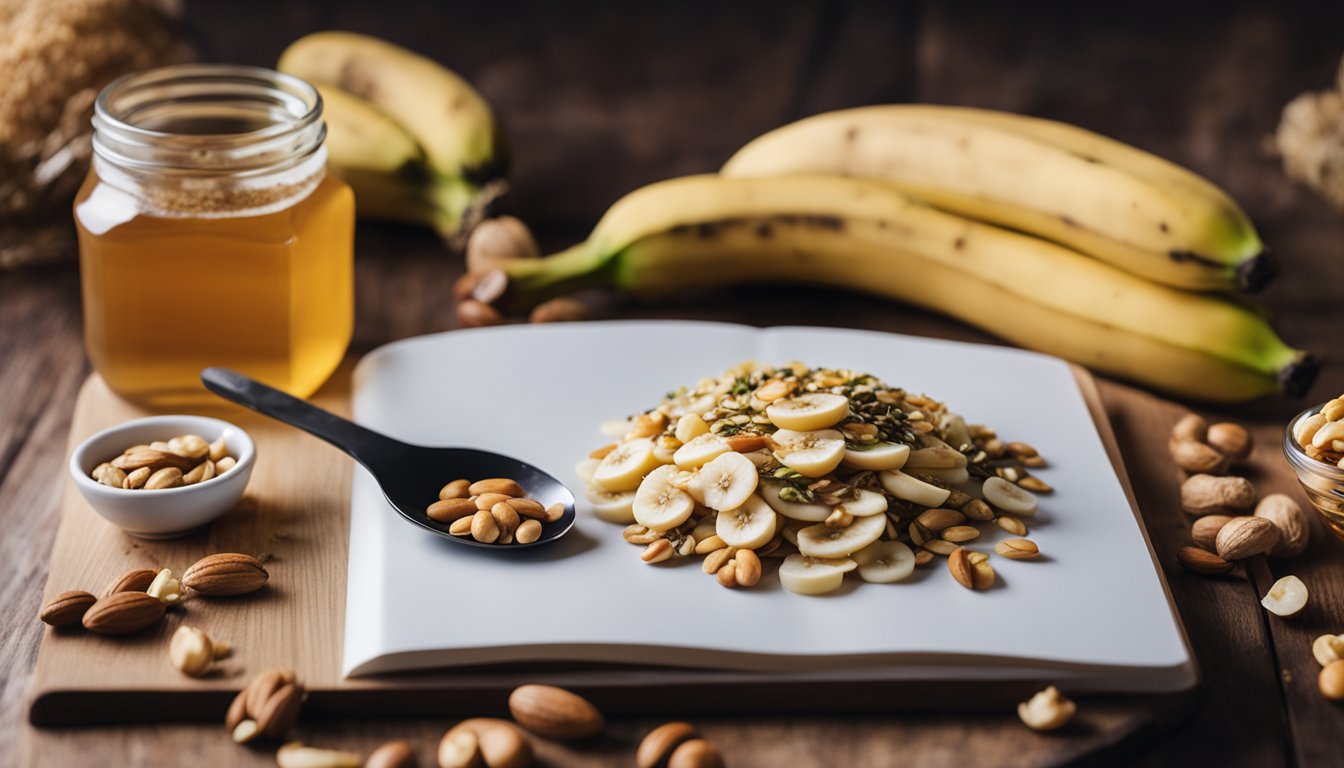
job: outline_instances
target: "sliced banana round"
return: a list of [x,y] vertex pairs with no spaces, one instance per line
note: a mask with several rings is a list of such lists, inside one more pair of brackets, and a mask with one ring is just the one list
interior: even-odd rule
[[886,496],[882,494],[862,489],[855,489],[855,498],[841,502],[840,507],[850,514],[859,517],[865,517],[879,515],[887,510],[888,504]]
[[593,473],[592,482],[603,490],[614,491],[633,490],[637,488],[647,473],[660,465],[653,451],[653,441],[649,438],[638,438],[620,444],[604,457]]
[[967,457],[947,444],[941,441],[935,441],[930,445],[911,451],[905,464],[906,469],[943,469],[964,468],[967,463]]
[[654,530],[665,531],[676,527],[690,518],[695,506],[695,501],[687,492],[674,486],[670,481],[678,471],[675,466],[665,465],[652,471],[646,476],[636,492],[632,507],[635,522]]
[[718,512],[716,523],[716,533],[727,545],[743,549],[755,549],[768,543],[775,535],[778,525],[776,512],[758,496],[752,494],[742,505],[735,509]]
[[590,484],[597,467],[601,464],[601,460],[589,457],[582,460],[577,463],[574,469],[576,475],[586,484]]
[[982,487],[982,491],[985,501],[1000,511],[1023,516],[1030,516],[1036,514],[1038,502],[1036,495],[1000,477],[987,478]]
[[906,580],[913,572],[916,564],[914,552],[904,543],[897,541],[878,541],[849,556],[858,564],[858,573],[863,580],[872,583],[892,583]]
[[705,433],[691,439],[675,451],[673,458],[677,465],[686,469],[702,466],[730,450],[728,444],[716,434]]
[[899,470],[890,470],[879,473],[880,482],[886,491],[896,497],[928,508],[939,508],[950,495],[950,490],[926,483]]
[[845,557],[866,547],[878,540],[885,531],[887,520],[883,514],[869,517],[856,517],[849,526],[842,528],[832,528],[823,524],[813,525],[798,531],[796,544],[801,554],[811,557],[822,558],[834,558]]
[[904,444],[885,442],[879,442],[870,445],[857,447],[847,447],[845,451],[844,462],[858,469],[875,471],[899,469],[905,465],[911,453],[910,447]]
[[789,468],[807,477],[819,477],[833,471],[845,457],[846,448],[844,437],[839,431],[827,429],[807,431],[797,431],[789,429],[779,429],[771,436],[776,446],[773,452],[776,459]]
[[779,428],[801,431],[818,430],[833,426],[845,418],[849,412],[849,401],[845,396],[829,393],[806,393],[801,395],[776,401],[767,407],[766,414],[773,424]]
[[758,487],[759,477],[755,464],[743,455],[735,452],[728,452],[719,456],[700,468],[698,479],[705,505],[720,512],[736,509],[746,503]]
[[588,487],[585,494],[595,516],[608,522],[628,525],[635,522],[633,511],[633,504],[637,493],[633,490],[627,491],[609,492],[593,487]]
[[779,495],[788,484],[783,481],[775,480],[762,480],[758,488],[758,492],[765,502],[781,515],[796,520],[810,522],[820,522],[826,519],[834,509],[829,505],[817,502],[797,502],[784,499]]
[[800,554],[794,554],[784,559],[778,571],[781,584],[788,591],[804,595],[821,595],[831,592],[840,587],[843,581],[844,574],[855,569],[858,565],[850,558],[824,559],[810,557]]

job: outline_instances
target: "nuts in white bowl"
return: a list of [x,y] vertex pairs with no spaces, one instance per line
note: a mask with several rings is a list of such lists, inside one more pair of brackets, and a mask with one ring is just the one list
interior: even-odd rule
[[[245,431],[229,422],[207,417],[184,415],[168,415],[137,419],[102,431],[84,440],[70,456],[69,471],[79,491],[99,515],[134,536],[152,539],[180,536],[209,523],[237,505],[244,493],[255,462],[255,445]],[[232,460],[232,466],[211,479],[188,485],[171,484],[153,490],[135,489],[106,483],[93,477],[95,470],[123,455],[128,447],[144,446],[176,436],[198,436],[225,456]],[[184,455],[182,463],[192,463],[192,457]],[[195,462],[186,471],[191,471],[203,462]],[[179,455],[172,451],[161,451],[165,454]]]

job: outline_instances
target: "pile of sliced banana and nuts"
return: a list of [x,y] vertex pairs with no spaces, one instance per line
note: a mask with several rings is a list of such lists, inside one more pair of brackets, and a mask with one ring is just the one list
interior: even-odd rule
[[856,571],[865,582],[900,582],[937,555],[946,556],[953,578],[969,589],[986,589],[996,581],[988,553],[968,548],[982,533],[979,525],[996,525],[1013,535],[993,547],[1004,558],[1026,560],[1040,554],[1022,519],[1037,512],[1037,496],[1053,489],[1028,471],[1046,463],[1030,444],[1003,441],[988,427],[970,424],[939,401],[892,387],[866,373],[793,364],[776,368],[747,362],[691,388],[669,392],[659,405],[632,418],[602,425],[604,433],[620,440],[593,451],[577,468],[596,516],[626,525],[625,540],[644,547],[642,559],[649,563],[702,555],[702,570],[727,587],[752,587],[761,579],[761,558],[783,558],[778,575],[785,590],[814,596],[837,590],[847,572]]

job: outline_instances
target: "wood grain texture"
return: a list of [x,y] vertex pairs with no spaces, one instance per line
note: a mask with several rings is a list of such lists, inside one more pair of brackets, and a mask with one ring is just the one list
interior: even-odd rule
[[[1314,402],[1344,391],[1338,286],[1344,285],[1344,219],[1282,175],[1260,148],[1288,98],[1332,82],[1338,65],[1344,9],[1339,3],[1192,2],[1188,3],[1038,4],[929,0],[909,3],[651,4],[573,8],[518,1],[449,8],[427,0],[367,4],[355,0],[215,3],[187,0],[186,23],[211,59],[267,64],[299,33],[329,27],[360,29],[426,50],[471,77],[499,107],[521,148],[510,207],[536,226],[543,243],[560,247],[583,235],[610,201],[635,185],[675,173],[710,170],[752,135],[815,109],[905,98],[1003,108],[1071,121],[1154,151],[1208,175],[1240,199],[1283,264],[1281,278],[1262,295],[1285,339],[1327,355]],[[1264,617],[1257,604],[1263,578],[1204,579],[1179,571],[1172,553],[1188,540],[1188,523],[1175,504],[1176,474],[1164,460],[1166,431],[1182,406],[1103,380],[1101,389],[1152,537],[1206,678],[1206,705],[1191,723],[1123,748],[1122,764],[1336,765],[1344,709],[1319,699],[1307,643],[1319,628],[1344,629],[1344,545],[1319,535],[1303,558],[1270,566],[1272,575],[1291,567],[1313,590],[1312,606],[1296,623]],[[274,763],[271,754],[236,749],[215,727],[181,726],[34,731],[24,724],[27,689],[42,629],[36,620],[64,475],[65,445],[75,394],[87,370],[80,348],[77,275],[69,268],[0,275],[0,633],[0,763],[16,762],[19,738],[31,736],[29,763],[143,765]],[[967,718],[724,718],[702,723],[736,765],[856,765],[1069,762],[1071,740],[1028,734],[1008,715]],[[406,228],[360,225],[357,352],[402,336],[452,327],[448,287],[461,268],[431,235]],[[920,311],[843,293],[758,288],[685,297],[653,305],[609,302],[611,316],[705,318],[764,324],[799,323],[797,306],[807,306],[806,322],[986,341],[983,333]],[[1292,477],[1275,452],[1279,428],[1299,404],[1271,402],[1201,413],[1250,423],[1258,439],[1256,480],[1263,490],[1292,488]],[[343,722],[303,727],[305,739],[367,751],[384,738],[412,737],[425,757],[447,721]],[[543,747],[550,765],[623,765],[647,721],[618,720],[618,739],[590,751]],[[1098,703],[1084,709],[1081,728],[1124,732],[1127,715]]]

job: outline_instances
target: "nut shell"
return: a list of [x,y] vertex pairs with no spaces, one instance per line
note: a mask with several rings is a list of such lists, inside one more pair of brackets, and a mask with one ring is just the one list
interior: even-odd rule
[[1216,546],[1216,536],[1223,526],[1232,519],[1231,515],[1205,515],[1196,519],[1192,526],[1192,538],[1197,547],[1213,552]]
[[101,634],[112,635],[120,635],[134,633],[148,628],[161,620],[167,608],[161,601],[142,592],[122,592],[99,599],[87,610],[82,619],[83,626],[90,631]]
[[1181,502],[1183,509],[1190,514],[1198,516],[1213,514],[1237,514],[1253,507],[1257,498],[1257,494],[1252,484],[1243,477],[1217,477],[1206,474],[1196,474],[1186,479],[1181,488]]
[[591,737],[601,732],[605,724],[603,716],[589,701],[565,689],[545,685],[529,684],[515,689],[508,698],[508,706],[515,720],[524,727],[536,734],[558,740],[577,740]]
[[1221,475],[1227,471],[1229,464],[1228,458],[1216,449],[1206,444],[1189,440],[1171,440],[1169,444],[1169,452],[1175,464],[1183,470],[1193,473]]
[[1206,421],[1197,414],[1189,413],[1180,419],[1172,429],[1170,439],[1174,441],[1183,441],[1206,442],[1208,427]]
[[1225,524],[1219,532],[1215,541],[1215,548],[1218,555],[1226,560],[1241,560],[1252,556],[1266,553],[1279,543],[1280,535],[1278,528],[1269,520],[1258,517],[1236,517]]
[[1255,508],[1254,517],[1268,519],[1278,528],[1280,536],[1279,542],[1266,554],[1279,558],[1292,557],[1302,553],[1307,547],[1310,537],[1309,520],[1299,504],[1292,498],[1284,494],[1270,494],[1262,499]]
[[202,594],[216,596],[232,596],[253,592],[263,587],[268,582],[269,574],[259,561],[248,555],[236,553],[220,553],[205,557],[195,563],[184,572],[180,580],[181,584]]
[[40,613],[40,620],[51,626],[57,627],[70,626],[80,624],[87,611],[96,603],[97,599],[94,595],[83,591],[68,591],[59,595],[44,606]]

